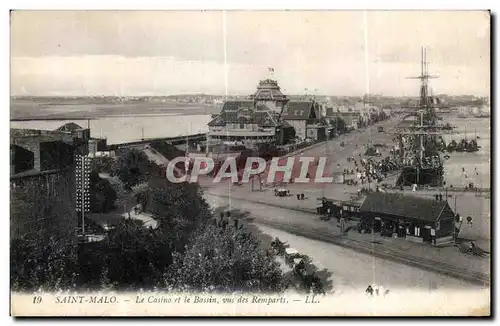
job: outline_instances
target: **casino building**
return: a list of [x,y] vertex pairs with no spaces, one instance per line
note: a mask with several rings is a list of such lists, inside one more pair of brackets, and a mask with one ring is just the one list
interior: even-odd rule
[[290,101],[288,97],[283,94],[276,80],[268,78],[260,81],[254,94],[243,100],[225,102],[220,113],[213,116],[212,120],[208,124],[209,130],[207,134],[207,153],[213,148],[222,144],[231,145],[239,144],[249,147],[263,143],[280,145],[285,144],[296,138],[303,140],[310,137],[314,140],[322,139],[326,129],[321,127],[319,105],[313,101]]

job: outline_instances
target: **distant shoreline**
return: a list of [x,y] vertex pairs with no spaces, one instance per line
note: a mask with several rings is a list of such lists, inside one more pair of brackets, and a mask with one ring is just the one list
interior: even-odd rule
[[15,102],[11,103],[10,112],[10,121],[43,121],[70,120],[80,121],[85,120],[93,120],[118,117],[158,117],[185,115],[209,115],[221,112],[219,107],[211,105],[188,104],[158,103],[123,103],[119,104],[115,103],[101,104],[90,103],[83,101],[71,104],[65,103],[54,104],[32,102],[26,103]]
[[146,114],[148,113],[142,114],[109,114],[97,116],[89,117],[53,116],[24,117],[18,118],[11,118],[10,121],[12,122],[35,121],[50,121],[73,120],[78,121],[95,120],[102,119],[100,118],[127,117],[131,118],[138,117],[157,117],[164,116],[162,117],[170,116],[203,115],[205,114],[194,114],[191,112],[184,113],[162,113]]

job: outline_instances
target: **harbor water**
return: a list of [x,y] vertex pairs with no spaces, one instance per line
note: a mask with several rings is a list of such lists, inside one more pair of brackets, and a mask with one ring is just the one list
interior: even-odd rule
[[490,188],[491,168],[490,164],[491,156],[491,120],[488,118],[456,118],[446,119],[446,121],[455,126],[453,134],[442,136],[447,144],[453,140],[458,142],[464,138],[470,140],[475,139],[480,147],[479,151],[475,152],[456,152],[450,153],[450,159],[444,161],[444,167],[445,173],[444,177],[447,185],[453,185],[453,187],[464,187],[470,183],[479,188]]
[[152,138],[173,137],[207,132],[208,128],[207,124],[211,119],[211,115],[185,115],[163,114],[161,115],[121,116],[103,117],[88,121],[86,120],[45,120],[11,121],[10,128],[19,128],[49,130],[54,130],[67,123],[73,122],[85,128],[89,122],[91,132],[91,137],[102,138],[106,138],[108,144],[115,144],[136,141]]

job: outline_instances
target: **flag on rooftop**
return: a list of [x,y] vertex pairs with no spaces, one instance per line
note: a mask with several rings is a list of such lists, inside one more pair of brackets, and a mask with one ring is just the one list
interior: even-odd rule
[[274,68],[270,67],[268,67],[269,72],[274,72]]

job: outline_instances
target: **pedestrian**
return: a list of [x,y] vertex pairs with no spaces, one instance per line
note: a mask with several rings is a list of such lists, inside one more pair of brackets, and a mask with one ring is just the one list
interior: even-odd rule
[[373,296],[373,293],[374,291],[371,285],[369,285],[366,290],[366,292],[365,290],[366,294],[371,295],[369,296]]
[[305,197],[304,192],[303,194],[302,192],[300,196],[302,201],[303,199],[304,201]]
[[443,199],[443,197],[441,193],[439,195],[439,201],[442,201]]
[[436,201],[439,201],[439,196],[437,193],[435,196]]
[[300,201],[300,194],[298,194],[296,196],[298,201],[299,199]]

